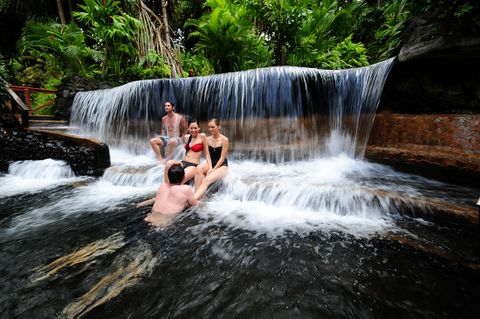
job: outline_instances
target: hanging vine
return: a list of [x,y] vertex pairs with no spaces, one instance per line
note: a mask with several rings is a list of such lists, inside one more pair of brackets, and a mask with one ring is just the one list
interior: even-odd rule
[[[137,39],[138,54],[140,58],[142,57],[146,58],[147,66],[151,67],[154,63],[150,57],[152,52],[164,58],[164,62],[171,68],[171,77],[181,76],[183,72],[180,61],[180,48],[173,43],[170,38],[170,31],[166,17],[164,17],[163,21],[149,8],[145,4],[142,0],[138,0],[139,14],[139,20],[143,23],[143,27],[139,32]],[[163,0],[162,5],[167,3]],[[165,15],[166,10],[163,10]]]

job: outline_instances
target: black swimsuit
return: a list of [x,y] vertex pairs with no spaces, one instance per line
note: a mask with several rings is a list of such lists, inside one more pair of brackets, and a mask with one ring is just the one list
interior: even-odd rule
[[181,163],[184,169],[191,166],[196,167],[199,165],[191,162],[190,162],[182,160]]
[[[216,147],[209,146],[209,150],[210,156],[212,163],[212,168],[214,168],[220,159],[222,151],[222,146]],[[228,167],[228,162],[227,158],[225,158],[221,166],[224,166]]]

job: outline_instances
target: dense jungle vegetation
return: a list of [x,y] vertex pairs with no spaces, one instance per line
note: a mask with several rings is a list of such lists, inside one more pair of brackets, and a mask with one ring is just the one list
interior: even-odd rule
[[28,85],[55,89],[63,79],[76,74],[89,79],[100,79],[116,85],[137,79],[197,76],[279,65],[287,65],[331,69],[337,69],[364,66],[389,58],[397,53],[409,18],[415,15],[436,14],[437,18],[447,22],[448,32],[453,32],[452,26],[462,32],[480,28],[478,16],[479,6],[476,1],[445,0],[249,0],[95,0],[0,0],[0,79],[3,87],[7,83]]

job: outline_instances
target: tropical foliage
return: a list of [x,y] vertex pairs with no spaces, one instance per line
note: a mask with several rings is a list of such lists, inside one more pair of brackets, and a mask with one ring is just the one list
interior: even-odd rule
[[12,14],[25,21],[13,55],[11,49],[0,52],[5,56],[0,65],[1,74],[12,74],[12,82],[39,85],[47,83],[54,85],[62,78],[74,74],[90,78],[98,77],[118,83],[139,79],[165,77],[194,76],[276,65],[290,65],[334,69],[364,66],[393,56],[398,52],[407,20],[413,14],[438,17],[438,24],[435,28],[444,35],[453,32],[480,34],[480,4],[473,0],[385,0],[379,1],[357,0],[185,0],[157,1],[153,0],[0,0],[0,17]]
[[258,67],[266,66],[271,64],[271,53],[265,42],[265,38],[254,33],[245,7],[228,2],[224,0],[207,0],[205,6],[210,9],[208,14],[204,15],[199,19],[195,19],[189,20],[187,25],[195,26],[196,30],[190,33],[189,37],[196,37],[197,41],[195,46],[196,50],[207,57],[210,61],[217,73],[239,70]]
[[304,14],[304,17],[299,29],[295,34],[294,42],[288,58],[288,63],[293,65],[315,67],[331,69],[364,66],[368,64],[368,61],[365,48],[362,43],[354,43],[352,40],[352,35],[359,27],[363,14],[368,11],[368,7],[364,3],[355,1],[346,4],[342,7],[338,1],[324,1],[319,4],[316,3],[309,8],[308,14]]
[[[293,65],[326,68],[340,68],[364,66],[388,57],[399,45],[401,31],[409,14],[407,7],[407,0],[398,0],[372,7],[363,1],[348,1],[326,0],[322,1],[306,0],[211,0],[206,2],[207,11],[200,19],[190,20],[188,26],[195,26],[196,30],[190,33],[190,37],[196,37],[195,50],[202,50],[215,67],[216,72],[229,71],[264,65]],[[365,24],[380,12],[385,16],[375,29],[370,29],[369,34],[361,29]],[[370,43],[361,42],[362,38],[369,39],[375,49],[369,52]],[[251,35],[259,41],[252,45]],[[238,63],[242,58],[251,63]],[[257,59],[264,56],[265,60]],[[271,52],[272,56],[265,53]]]
[[405,27],[405,24],[410,12],[407,0],[400,0],[398,1],[394,1],[390,3],[387,2],[376,9],[380,11],[385,20],[382,25],[378,28],[374,34],[375,39],[371,45],[370,55],[377,61],[383,60],[391,56],[391,55],[400,44],[401,33]]
[[7,83],[7,79],[8,81],[9,77],[6,61],[0,53],[0,104],[3,108],[3,106],[8,97],[8,94],[6,89]]
[[125,13],[121,12],[120,2],[112,0],[84,0],[85,4],[78,6],[84,11],[75,12],[74,15],[86,27],[87,35],[94,43],[94,50],[103,50],[103,57],[101,61],[102,74],[104,78],[110,72],[117,76],[121,76],[128,65],[134,63],[137,53],[135,44],[136,38],[136,33],[142,26],[141,22],[137,19]]
[[60,76],[66,72],[80,74],[84,76],[88,76],[89,66],[89,62],[99,61],[102,58],[101,51],[96,51],[88,47],[86,43],[83,31],[77,26],[73,24],[64,25],[55,22],[45,23],[41,23],[29,21],[24,30],[23,35],[18,44],[19,51],[21,55],[22,62],[24,62],[27,68],[41,65],[43,72],[47,75]]

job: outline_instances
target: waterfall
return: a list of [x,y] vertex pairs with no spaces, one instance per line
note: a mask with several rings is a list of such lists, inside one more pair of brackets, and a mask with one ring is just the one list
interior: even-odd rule
[[201,120],[201,128],[206,131],[206,119],[214,117],[220,119],[223,133],[231,139],[231,157],[261,159],[273,162],[279,162],[316,157],[326,157],[344,154],[350,157],[362,157],[364,152],[385,81],[394,59],[392,59],[367,67],[335,71],[295,67],[273,67],[201,77],[137,81],[110,89],[77,93],[72,108],[71,125],[79,128],[80,134],[95,137],[113,147],[140,154],[149,150],[148,140],[160,132],[161,118],[165,113],[163,105],[166,100],[175,102],[177,112]]

